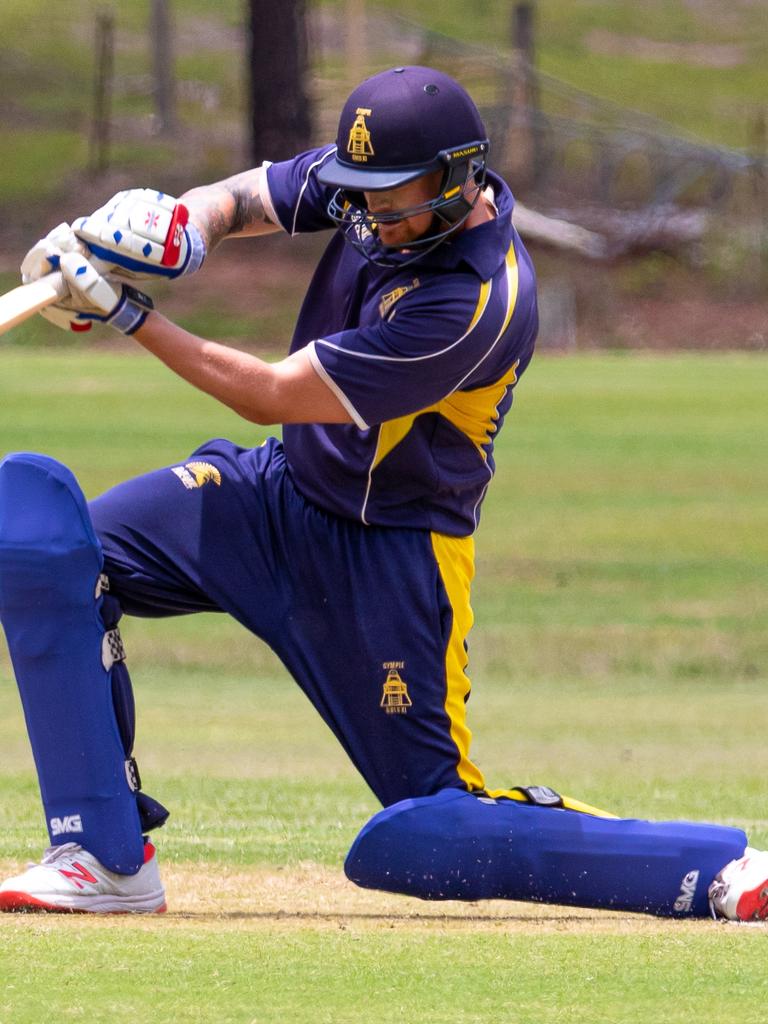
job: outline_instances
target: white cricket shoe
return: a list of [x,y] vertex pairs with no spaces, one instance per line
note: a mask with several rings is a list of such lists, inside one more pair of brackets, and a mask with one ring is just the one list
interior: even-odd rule
[[732,921],[762,921],[768,919],[768,852],[760,851],[747,847],[743,856],[728,863],[716,877],[709,889],[710,906],[714,916]]
[[165,895],[159,874],[155,848],[151,843],[145,842],[145,862],[135,875],[117,874],[105,868],[89,853],[76,843],[68,843],[51,847],[44,854],[41,863],[30,866],[23,874],[8,879],[0,885],[0,912],[24,912],[160,913],[166,910]]

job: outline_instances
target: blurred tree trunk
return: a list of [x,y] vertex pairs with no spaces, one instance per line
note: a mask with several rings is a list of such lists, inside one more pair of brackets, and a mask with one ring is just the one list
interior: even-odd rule
[[154,101],[157,130],[161,132],[173,131],[176,126],[172,20],[169,0],[151,0],[150,11],[150,35],[152,43],[152,68]]
[[363,80],[366,63],[366,13],[365,0],[345,0],[344,17],[344,23],[346,28],[345,47],[345,58],[348,84],[348,88],[350,92]]
[[95,63],[93,115],[89,143],[89,166],[92,173],[101,174],[109,168],[110,155],[112,99],[114,84],[114,66],[115,44],[114,14],[109,10],[102,10],[96,14],[95,33]]
[[515,2],[512,8],[511,32],[512,54],[510,65],[508,102],[511,114],[507,140],[508,151],[511,155],[510,170],[515,189],[521,190],[533,187],[539,167],[537,128],[537,86],[535,72],[535,28],[536,6],[531,0],[525,2]]
[[249,0],[250,119],[251,123],[252,156],[255,162],[288,158],[309,147],[311,132],[311,118],[310,103],[307,91],[308,43],[305,0]]

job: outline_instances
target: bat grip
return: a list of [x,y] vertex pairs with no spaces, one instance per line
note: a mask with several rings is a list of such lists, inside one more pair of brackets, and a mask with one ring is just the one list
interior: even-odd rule
[[61,272],[57,271],[27,285],[22,285],[0,297],[0,335],[42,309],[59,301],[69,295],[69,289]]
[[61,271],[55,271],[41,279],[49,284],[51,288],[56,292],[56,301],[66,298],[69,294],[69,289]]

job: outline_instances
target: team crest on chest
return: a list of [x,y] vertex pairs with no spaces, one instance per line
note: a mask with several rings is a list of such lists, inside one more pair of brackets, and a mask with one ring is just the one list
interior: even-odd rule
[[212,481],[216,486],[221,486],[221,472],[210,463],[194,461],[181,466],[171,467],[171,471],[178,477],[186,489],[197,489]]
[[405,662],[385,662],[382,667],[388,672],[384,683],[380,706],[388,714],[407,714],[407,708],[412,707],[412,701],[409,695],[406,681],[401,677],[400,670],[404,668]]
[[349,134],[347,150],[355,162],[367,162],[369,156],[374,156],[374,150],[371,141],[371,134],[367,126],[365,118],[372,115],[372,108],[357,107],[356,112],[356,117],[350,130]]
[[418,278],[414,278],[410,284],[400,286],[383,295],[379,303],[379,314],[383,320],[393,307],[402,297],[418,287],[420,283]]

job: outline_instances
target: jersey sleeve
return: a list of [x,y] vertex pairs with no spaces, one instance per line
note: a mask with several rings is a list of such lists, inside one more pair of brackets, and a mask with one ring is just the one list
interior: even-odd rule
[[361,429],[425,410],[461,387],[471,387],[502,376],[522,353],[531,333],[506,320],[506,304],[492,301],[489,284],[472,275],[452,275],[450,280],[417,288],[398,302],[393,313],[372,326],[344,331],[312,342],[308,350],[313,365]]
[[328,229],[335,226],[327,212],[327,207],[333,191],[321,186],[317,179],[317,170],[336,151],[333,145],[307,151],[290,160],[269,164],[266,171],[268,194],[266,206],[273,211],[280,225],[290,234]]

